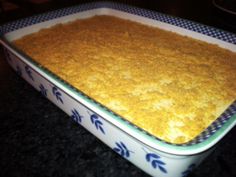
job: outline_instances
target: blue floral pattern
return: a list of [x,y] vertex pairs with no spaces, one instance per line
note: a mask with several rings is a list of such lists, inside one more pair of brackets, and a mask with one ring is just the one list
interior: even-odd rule
[[44,84],[40,84],[39,87],[40,91],[43,96],[47,97],[47,89],[42,85]]
[[127,146],[121,141],[119,142],[115,142],[116,145],[117,146],[112,149],[115,151],[123,157],[127,158],[130,157],[130,152],[134,152],[129,150],[128,150]]
[[103,127],[103,123],[100,119],[98,115],[94,114],[88,114],[90,115],[90,119],[93,125],[94,124],[95,125],[96,129],[101,131],[104,135],[105,133],[105,131]]
[[152,167],[156,169],[157,167],[161,172],[166,173],[167,173],[167,171],[165,167],[163,167],[167,164],[166,163],[162,161],[160,156],[154,153],[146,153],[146,158],[145,156],[146,161],[150,163],[152,166]]
[[71,118],[78,123],[81,123],[82,121],[83,116],[79,114],[79,112],[74,108],[75,109],[71,110],[72,113]]
[[32,72],[29,66],[25,66],[25,70],[29,78],[33,81],[34,81],[34,79],[32,75]]
[[62,94],[61,93],[57,87],[53,86],[52,88],[52,92],[54,96],[55,96],[57,100],[61,102],[63,104]]

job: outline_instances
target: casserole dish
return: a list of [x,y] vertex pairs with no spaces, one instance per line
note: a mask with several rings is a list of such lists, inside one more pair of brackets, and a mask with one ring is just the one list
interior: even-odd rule
[[236,52],[235,41],[235,35],[205,26],[153,12],[123,5],[105,2],[94,3],[86,4],[75,7],[63,9],[10,23],[2,26],[1,31],[2,36],[1,41],[5,49],[6,58],[15,71],[50,100],[72,117],[76,121],[87,129],[122,156],[153,176],[185,176],[205,158],[211,151],[213,147],[235,124],[235,102],[213,123],[202,133],[196,139],[184,144],[171,144],[163,141],[147,133],[118,116],[64,81],[16,49],[9,42],[30,33],[35,32],[42,28],[46,28],[59,23],[64,23],[78,19],[91,17],[95,15],[110,15],[139,22],[150,25],[157,26],[161,28],[183,34],[215,44]]

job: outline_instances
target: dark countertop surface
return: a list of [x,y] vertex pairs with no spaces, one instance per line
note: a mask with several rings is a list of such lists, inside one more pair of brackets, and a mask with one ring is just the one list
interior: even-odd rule
[[[35,176],[51,177],[58,176],[64,177],[69,176],[73,177],[77,176],[88,177],[120,177],[129,176],[142,177],[149,176],[121,157],[97,139],[58,108],[45,98],[32,87],[18,76],[7,64],[3,55],[2,50],[0,50],[0,147],[0,176],[28,177]],[[230,23],[226,24],[219,22],[226,17],[214,10],[211,6],[211,1],[200,1],[192,3],[185,1],[170,1],[144,1],[122,1],[147,8],[199,22],[220,28],[228,31],[235,32],[235,27]],[[233,128],[221,142],[218,147],[189,177],[236,177],[236,128]],[[14,11],[1,13],[0,23],[9,21],[50,10],[72,5],[86,1],[71,1],[70,3],[61,0],[56,3],[53,0],[48,3],[38,5],[27,4]],[[228,16],[226,15],[228,20],[232,20]]]

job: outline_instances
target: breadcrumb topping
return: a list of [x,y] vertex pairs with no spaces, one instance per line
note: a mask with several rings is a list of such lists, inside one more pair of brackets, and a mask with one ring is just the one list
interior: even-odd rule
[[152,27],[110,16],[96,16],[88,19],[79,20],[65,24],[60,24],[50,28],[41,30],[36,33],[28,35],[13,42],[17,47],[45,67],[86,94],[139,127],[159,138],[172,143],[184,143],[189,141],[198,135],[216,119],[236,98],[236,54],[230,51],[211,44]]

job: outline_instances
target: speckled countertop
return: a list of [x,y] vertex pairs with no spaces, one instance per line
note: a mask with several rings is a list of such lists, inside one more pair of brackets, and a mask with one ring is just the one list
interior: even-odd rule
[[[128,176],[143,177],[149,176],[118,155],[82,127],[76,123],[68,116],[44,97],[32,87],[18,76],[7,64],[4,59],[2,50],[0,50],[0,144],[0,176],[29,177],[34,176],[53,177],[58,176],[63,177],[68,176],[75,177],[124,177]],[[188,177],[236,177],[236,143],[235,139],[236,135],[236,128],[233,128],[229,134],[219,143],[218,148]]]

